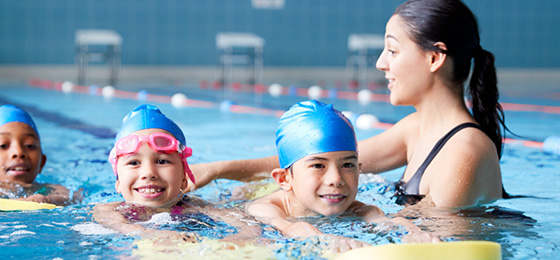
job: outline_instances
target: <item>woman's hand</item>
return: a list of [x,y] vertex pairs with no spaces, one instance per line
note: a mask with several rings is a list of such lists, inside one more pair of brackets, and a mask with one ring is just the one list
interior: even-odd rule
[[190,165],[190,169],[191,169],[197,183],[193,187],[193,183],[189,183],[188,190],[193,190],[196,186],[196,188],[200,188],[208,184],[215,179],[218,174],[218,166],[219,162],[214,162],[210,163],[206,163],[194,164]]

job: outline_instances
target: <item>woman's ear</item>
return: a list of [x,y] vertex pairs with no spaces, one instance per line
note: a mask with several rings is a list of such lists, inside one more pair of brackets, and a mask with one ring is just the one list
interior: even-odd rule
[[445,44],[441,42],[438,42],[434,44],[434,46],[444,51],[440,52],[433,51],[429,52],[430,66],[430,70],[431,72],[435,72],[439,70],[443,65],[446,60],[447,56],[446,54],[447,48]]
[[292,189],[291,180],[288,169],[277,168],[273,170],[271,174],[274,179],[284,191],[289,191]]

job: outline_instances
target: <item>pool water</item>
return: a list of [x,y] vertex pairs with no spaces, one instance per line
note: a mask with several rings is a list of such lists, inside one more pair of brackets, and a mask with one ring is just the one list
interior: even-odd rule
[[[138,255],[138,238],[118,234],[97,224],[91,218],[93,205],[123,200],[114,190],[115,178],[106,159],[113,144],[113,138],[123,117],[134,107],[145,102],[118,98],[108,99],[98,96],[74,93],[66,94],[58,91],[9,85],[0,85],[0,105],[8,103],[20,106],[32,114],[40,132],[44,152],[49,160],[36,181],[42,183],[59,183],[76,192],[82,189],[85,197],[81,203],[57,209],[19,212],[0,212],[0,258],[69,259],[112,259]],[[501,243],[503,259],[559,259],[560,211],[560,155],[543,153],[539,148],[527,147],[517,142],[506,143],[501,163],[505,188],[510,194],[529,195],[533,197],[503,200],[466,212],[453,213],[443,212],[425,212],[413,207],[404,209],[394,203],[392,183],[400,178],[403,168],[379,175],[363,174],[360,179],[358,200],[377,205],[388,214],[403,214],[423,228],[441,236],[445,240],[487,240]],[[169,104],[153,103],[182,128],[194,153],[188,162],[197,163],[221,160],[256,158],[275,154],[274,136],[278,117],[266,115],[221,112],[218,105],[211,109],[194,107],[175,108]],[[317,219],[307,219],[324,232],[350,237],[373,244],[400,243],[404,231],[396,227],[369,224],[350,219],[334,222],[327,218]],[[506,111],[506,118],[509,128],[518,135],[539,141],[560,133],[560,115],[555,113]],[[285,259],[296,258],[319,259],[326,251],[325,241],[310,239],[302,241],[284,238],[272,229],[265,227],[264,237],[275,241],[270,247],[269,254],[262,257]],[[364,106],[348,100],[323,99],[340,110],[349,110],[358,113],[375,113],[381,121],[392,123],[411,112],[411,108],[394,107],[384,102],[374,102]],[[223,207],[240,207],[244,200],[234,200],[233,189],[244,187],[244,183],[219,179],[192,194]],[[291,105],[306,98],[286,97],[274,98],[265,94],[257,97],[252,93],[236,93],[234,102],[240,104],[285,110]],[[191,98],[219,103],[222,97],[209,90],[168,86],[164,88],[146,88],[149,92],[169,95],[181,91]],[[504,95],[502,102],[560,105],[549,96],[525,98]],[[360,140],[379,133],[382,129],[357,129],[357,135]]]

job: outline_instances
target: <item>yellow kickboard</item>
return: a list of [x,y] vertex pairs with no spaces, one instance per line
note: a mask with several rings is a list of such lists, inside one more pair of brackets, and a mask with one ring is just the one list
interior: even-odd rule
[[48,209],[52,209],[57,207],[56,205],[47,203],[39,203],[27,201],[14,200],[10,199],[0,199],[0,211],[16,211],[29,210]]
[[486,241],[457,241],[453,242],[428,243],[394,244],[388,244],[361,248],[348,251],[333,258],[336,260],[378,259],[389,260],[501,260],[501,247],[499,243]]
[[239,246],[230,242],[224,242],[216,240],[206,239],[200,242],[194,243],[187,242],[170,239],[171,240],[159,239],[142,239],[134,241],[133,245],[134,250],[132,256],[136,259],[163,259],[167,258],[174,259],[206,260],[249,259],[273,259],[273,247],[269,247],[262,245],[258,245],[248,244],[243,246]]

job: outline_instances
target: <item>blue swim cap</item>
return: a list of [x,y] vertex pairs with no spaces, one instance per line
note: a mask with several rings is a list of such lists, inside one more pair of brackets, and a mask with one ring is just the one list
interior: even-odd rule
[[0,126],[11,122],[19,122],[24,123],[28,125],[39,135],[37,128],[33,120],[29,114],[20,108],[16,106],[12,105],[4,105],[0,107]]
[[186,140],[184,135],[178,125],[164,115],[157,107],[150,105],[140,105],[127,114],[123,119],[121,127],[116,136],[116,141],[135,132],[140,130],[156,128],[165,130],[172,134],[181,144],[186,145]]
[[276,135],[276,142],[280,165],[284,170],[297,161],[306,156],[314,154],[338,151],[357,151],[357,142],[354,130],[348,119],[339,111],[334,109],[333,106],[314,100],[310,101],[303,101],[292,106],[280,119]]

